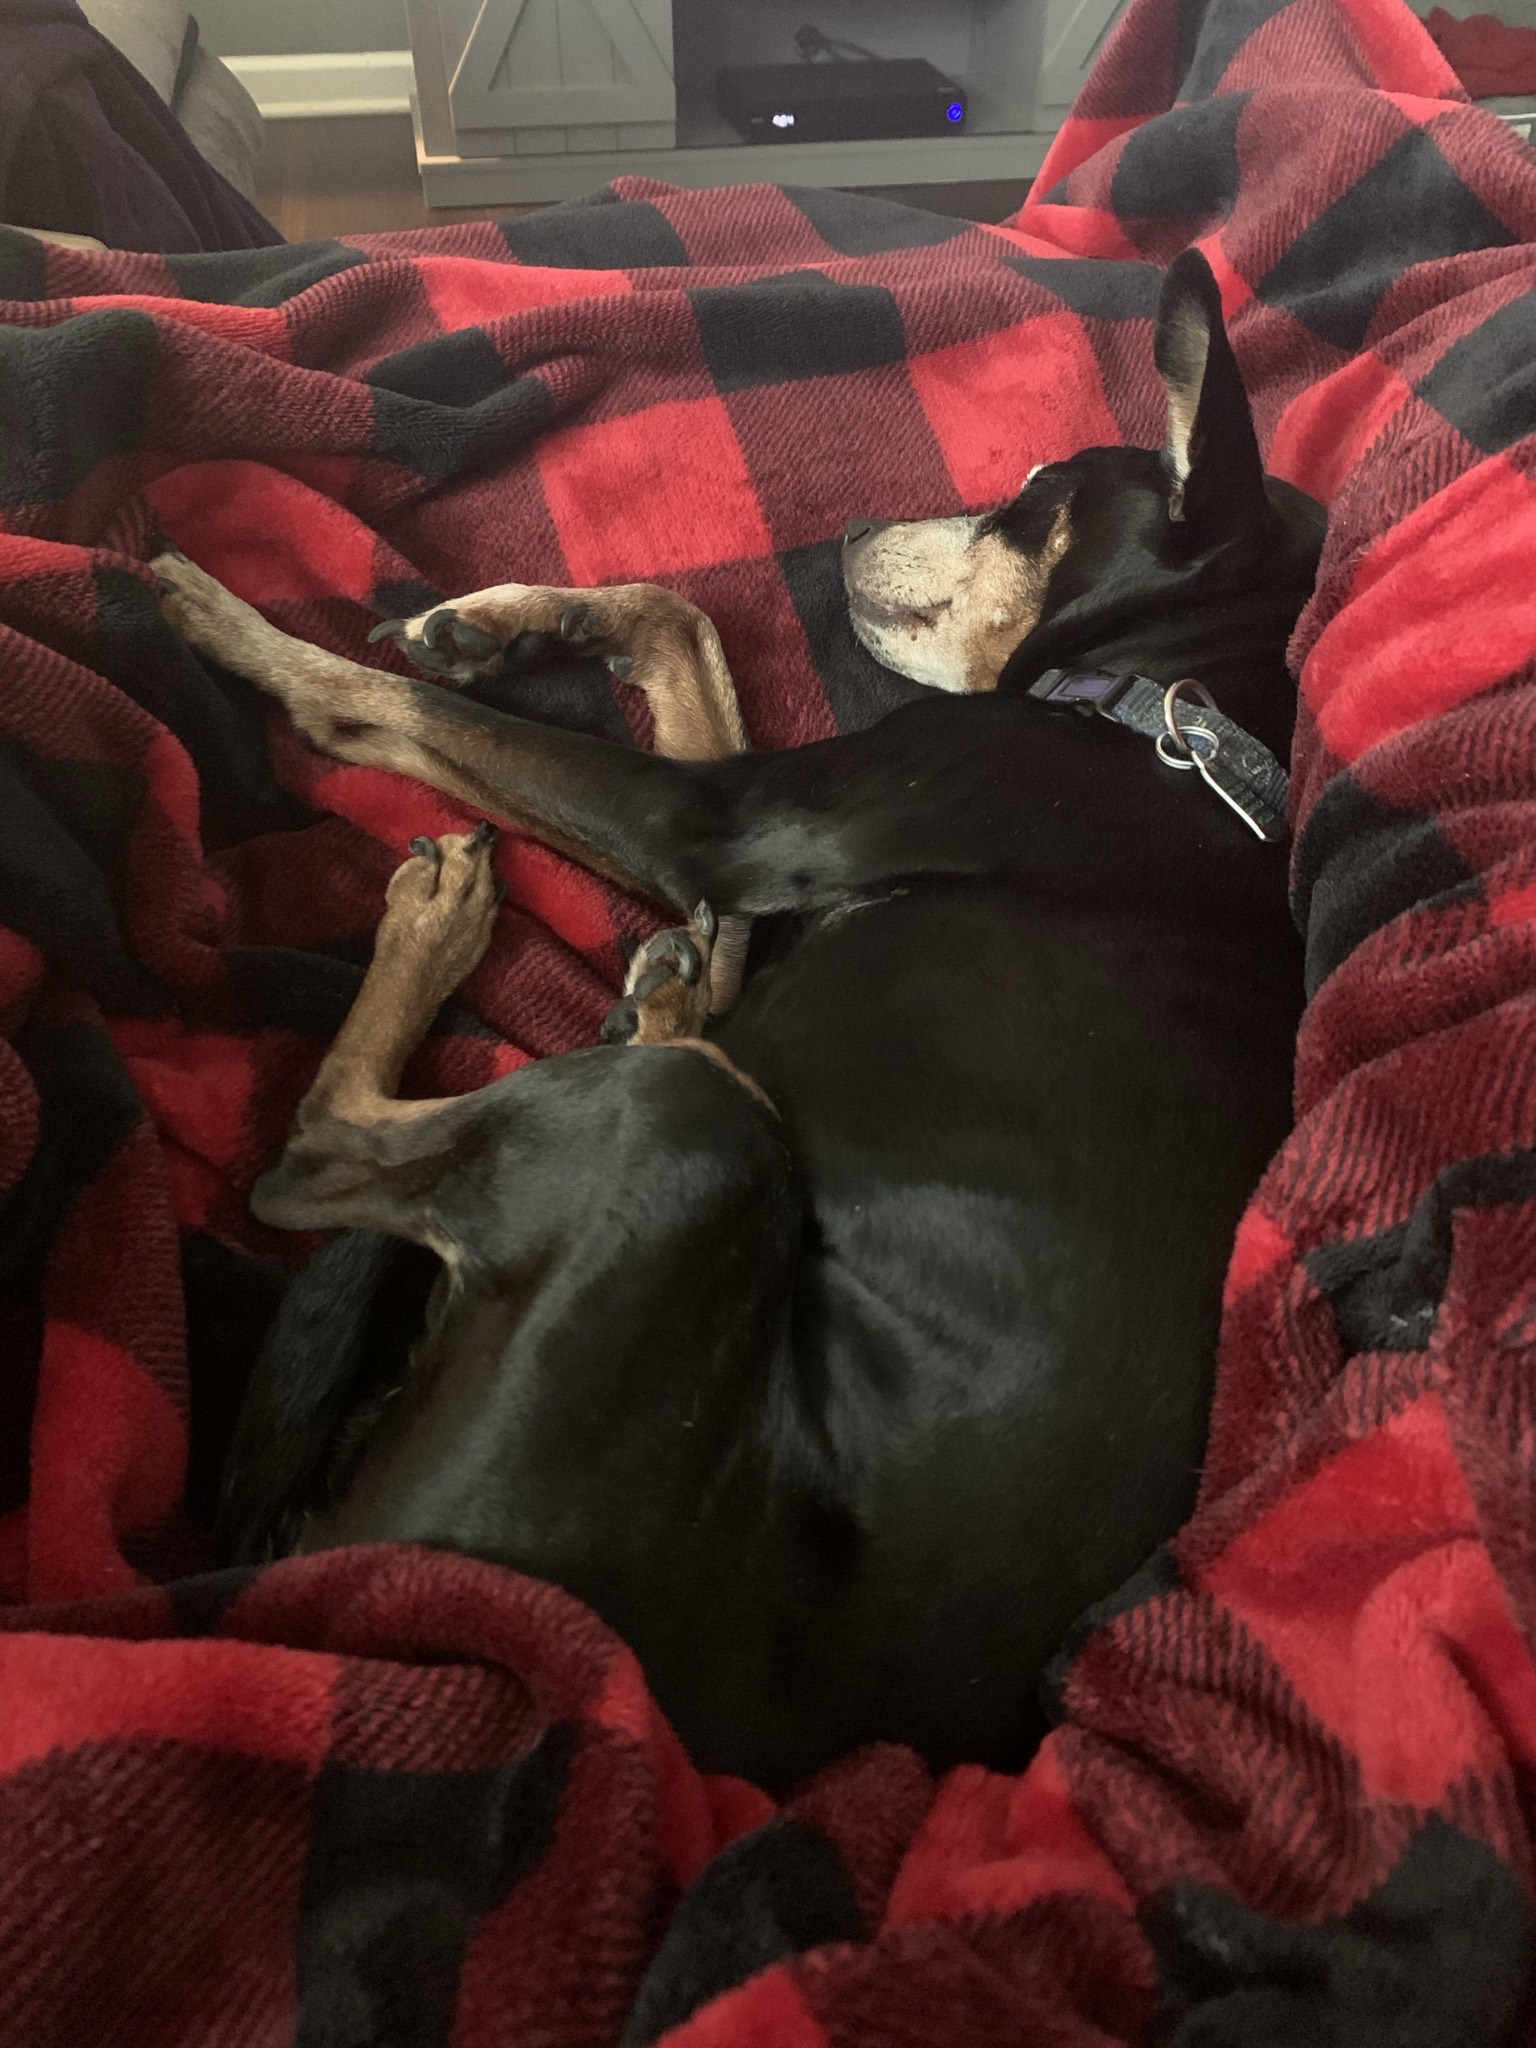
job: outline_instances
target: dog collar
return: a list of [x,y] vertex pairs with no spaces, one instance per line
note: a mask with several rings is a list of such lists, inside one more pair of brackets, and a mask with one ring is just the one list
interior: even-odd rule
[[1029,696],[1045,705],[1096,714],[1153,741],[1159,760],[1169,769],[1198,771],[1203,781],[1266,843],[1281,843],[1287,836],[1288,775],[1271,751],[1218,709],[1202,686],[1188,678],[1167,687],[1139,674],[1109,676],[1095,672],[1055,668],[1045,671],[1030,687]]

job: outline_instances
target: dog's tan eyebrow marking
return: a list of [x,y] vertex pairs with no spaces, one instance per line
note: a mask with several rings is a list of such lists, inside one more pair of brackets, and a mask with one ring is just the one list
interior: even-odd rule
[[973,545],[973,554],[980,558],[972,578],[968,607],[976,622],[967,652],[967,688],[975,693],[994,689],[1010,656],[1037,622],[1052,571],[1071,546],[1071,523],[1068,505],[1059,507],[1044,546],[1036,556],[1025,555],[999,536],[988,535]]

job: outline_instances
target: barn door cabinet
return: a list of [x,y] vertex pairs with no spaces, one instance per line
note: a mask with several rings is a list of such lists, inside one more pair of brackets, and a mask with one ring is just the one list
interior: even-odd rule
[[[646,174],[693,187],[765,179],[812,185],[918,184],[1031,176],[1125,0],[406,0],[416,77],[415,112],[419,166],[429,204],[474,206],[540,202],[578,196],[623,173]],[[891,141],[748,145],[719,117],[714,104],[714,74],[721,63],[793,61],[793,32],[806,21],[885,56],[924,56],[965,87],[970,111],[962,133]]]

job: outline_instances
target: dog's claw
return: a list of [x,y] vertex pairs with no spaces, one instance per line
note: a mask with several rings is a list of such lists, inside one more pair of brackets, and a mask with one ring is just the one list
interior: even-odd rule
[[454,615],[449,607],[441,607],[431,612],[421,626],[421,643],[435,654],[447,651],[444,644],[445,636],[451,641],[454,621]]
[[600,1041],[604,1044],[625,1044],[634,1036],[639,1027],[638,1009],[634,1001],[626,996],[611,1009],[601,1028]]
[[499,837],[499,829],[488,820],[482,819],[476,826],[470,837],[469,850],[474,851],[495,845]]
[[692,923],[707,944],[713,944],[718,932],[718,921],[710,904],[705,900],[701,900],[693,914]]
[[476,661],[488,660],[502,652],[502,643],[493,636],[454,612],[450,630],[452,642],[460,655],[469,660]]
[[[484,665],[502,656],[502,645],[495,637],[462,618],[450,603],[429,612],[414,637],[404,621],[395,636],[413,662],[425,672],[454,679],[459,664]],[[383,627],[370,637],[382,637]]]
[[660,970],[664,976],[674,974],[687,986],[695,985],[700,978],[703,966],[701,955],[686,931],[671,929],[661,934],[647,947],[645,957],[653,974]]
[[620,654],[610,658],[607,665],[611,674],[621,681],[629,680],[633,672],[635,664],[632,656]]
[[659,962],[645,969],[629,992],[636,1002],[645,1001],[673,977],[673,968],[667,964]]
[[402,641],[405,628],[405,621],[397,619],[382,620],[370,630],[367,636],[367,643],[372,646],[388,638],[398,644]]
[[563,613],[560,622],[560,633],[563,640],[570,641],[585,637],[591,624],[592,616],[590,607],[584,604],[569,606]]
[[437,842],[428,836],[416,836],[409,841],[409,851],[413,855],[430,860],[436,865],[440,865],[441,851]]

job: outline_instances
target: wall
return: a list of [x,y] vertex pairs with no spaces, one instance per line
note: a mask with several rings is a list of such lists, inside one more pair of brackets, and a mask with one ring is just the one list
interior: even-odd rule
[[192,0],[203,42],[217,54],[275,54],[404,49],[409,46],[403,0]]

